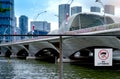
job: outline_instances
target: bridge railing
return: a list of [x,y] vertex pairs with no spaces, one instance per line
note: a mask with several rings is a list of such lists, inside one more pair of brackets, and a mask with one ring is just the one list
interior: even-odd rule
[[[42,39],[55,37],[55,36],[43,35],[42,36],[38,35],[39,36],[35,35],[38,37],[28,38],[28,39],[16,40],[13,42],[21,42],[22,40],[22,42],[30,40],[28,41],[32,40],[31,41],[33,40]],[[34,36],[34,35],[33,34],[33,36]]]
[[[41,36],[36,37],[32,38],[29,38],[20,40],[16,40],[9,42],[3,42],[0,44],[11,44],[20,43],[33,41],[35,40],[35,41],[44,39],[47,40],[48,37],[48,39],[51,38],[52,40],[52,38],[57,36],[52,35],[43,35]],[[26,36],[27,36],[27,35],[26,34]],[[45,38],[46,38],[47,39],[45,39]]]
[[66,32],[63,34],[71,34],[72,35],[85,33],[99,31],[113,29],[120,28],[120,23],[113,23],[111,24],[103,25],[91,27],[77,30]]

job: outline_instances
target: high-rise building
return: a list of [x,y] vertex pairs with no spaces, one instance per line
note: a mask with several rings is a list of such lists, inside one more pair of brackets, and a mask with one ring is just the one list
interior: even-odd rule
[[80,6],[73,6],[75,7],[71,7],[71,15],[75,14],[76,13],[82,12],[82,7]]
[[[27,35],[28,31],[28,17],[24,15],[23,15],[19,17],[19,22],[20,34],[23,35]],[[26,36],[21,36],[21,39],[24,39],[25,37]]]
[[[32,21],[31,24],[31,31],[35,30],[39,31],[43,31],[50,32],[50,28],[51,24],[46,21]],[[34,25],[34,30],[33,28]]]
[[105,13],[112,14],[114,15],[115,13],[115,7],[112,5],[105,5],[104,7]]
[[59,28],[60,26],[64,20],[67,20],[65,19],[69,16],[70,12],[70,4],[63,4],[59,5],[59,17],[58,15],[59,19]]
[[101,9],[99,7],[93,6],[90,8],[90,12],[101,12]]
[[[12,35],[13,34],[14,22],[14,0],[0,0],[0,10],[1,8],[0,13],[0,34],[2,35],[6,35],[4,34],[8,35]],[[12,41],[12,37],[10,36],[3,36],[5,37],[0,36],[0,42],[5,41],[7,42]]]

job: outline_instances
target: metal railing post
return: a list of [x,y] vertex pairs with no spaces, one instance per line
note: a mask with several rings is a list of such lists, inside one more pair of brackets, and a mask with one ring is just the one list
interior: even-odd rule
[[59,66],[59,79],[62,79],[63,77],[63,61],[62,48],[62,36],[60,34],[59,40],[60,38],[59,48],[60,46],[60,50],[59,59],[60,57]]

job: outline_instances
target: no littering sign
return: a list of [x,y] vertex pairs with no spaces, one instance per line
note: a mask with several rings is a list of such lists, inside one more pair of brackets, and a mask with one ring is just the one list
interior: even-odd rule
[[95,48],[94,59],[94,65],[97,66],[112,66],[112,49],[108,48],[100,48],[102,49],[97,48],[96,50]]

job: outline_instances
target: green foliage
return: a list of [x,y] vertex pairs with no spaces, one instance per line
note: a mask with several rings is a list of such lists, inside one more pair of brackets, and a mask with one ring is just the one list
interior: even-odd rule
[[4,12],[3,13],[7,11],[8,11],[12,10],[9,8],[5,8],[5,9],[0,7],[0,12]]
[[2,3],[0,3],[0,8],[2,5]]
[[5,13],[3,12],[9,11],[12,9],[10,8],[2,8],[2,3],[0,3],[0,12]]

